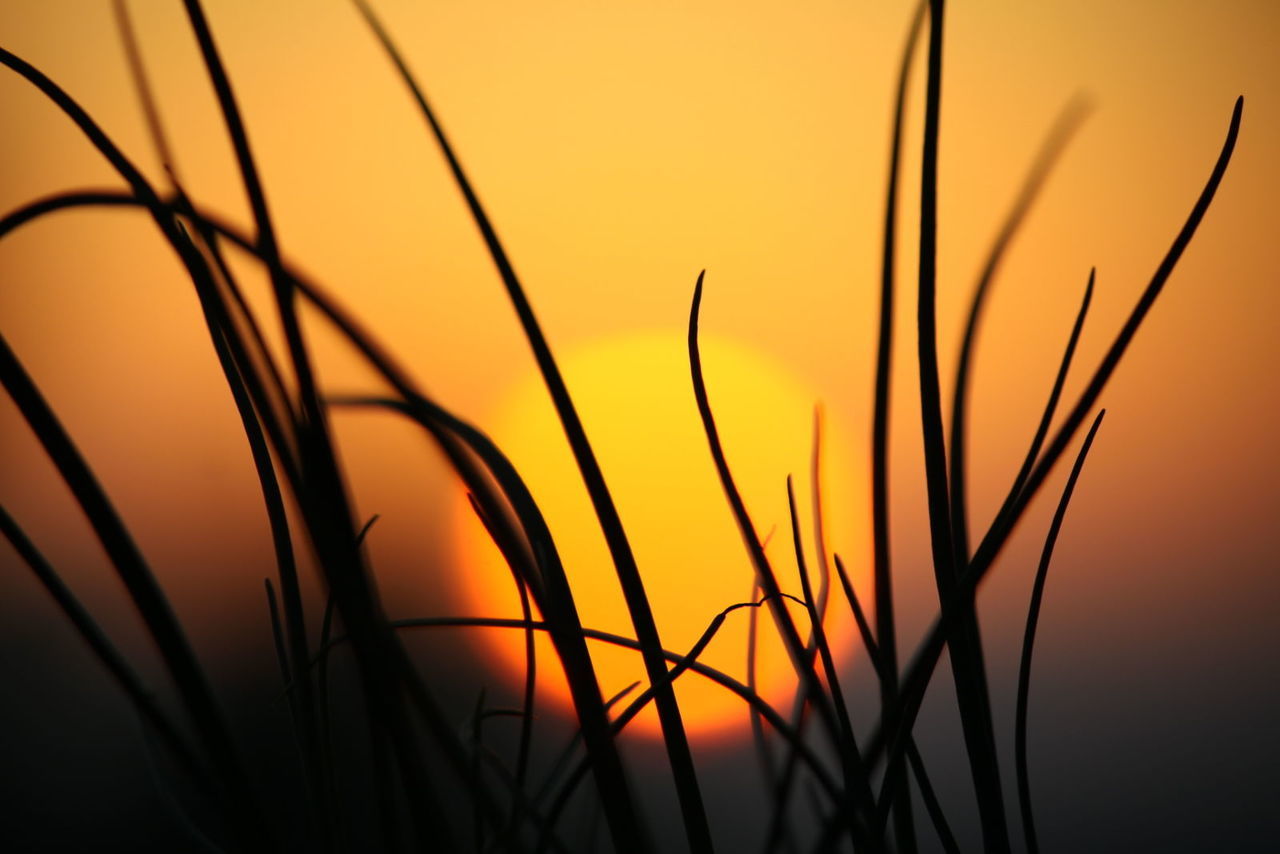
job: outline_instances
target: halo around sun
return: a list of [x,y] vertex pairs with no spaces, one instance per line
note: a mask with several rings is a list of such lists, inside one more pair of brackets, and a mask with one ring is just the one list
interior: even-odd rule
[[[561,353],[559,362],[628,534],[666,650],[687,652],[721,610],[752,597],[754,572],[716,474],[694,400],[684,334],[673,330],[616,336]],[[701,349],[709,397],[731,469],[784,592],[802,596],[787,509],[786,476],[794,475],[806,561],[815,591],[822,587],[814,523],[811,473],[816,395],[763,354],[720,337],[702,336]],[[567,573],[584,626],[635,637],[604,538],[540,376],[531,370],[508,390],[484,422],[487,431],[517,467],[547,519]],[[862,594],[868,529],[865,475],[854,466],[838,425],[823,426],[822,477],[826,551],[839,553]],[[454,539],[462,608],[475,617],[520,617],[520,606],[508,567],[463,498],[458,499]],[[748,727],[747,705],[721,687],[689,672],[675,686],[686,727],[694,736],[732,737]],[[785,710],[795,685],[794,672],[766,609],[759,609],[756,683],[766,699]],[[731,614],[699,660],[747,683],[748,608]],[[591,654],[606,699],[634,682],[647,683],[639,653],[592,641]],[[481,634],[487,653],[515,685],[524,676],[525,648],[521,631],[487,630]],[[569,710],[570,699],[549,640],[538,638],[539,701]],[[852,621],[837,579],[831,578],[826,627],[838,659],[851,659]],[[659,732],[656,714],[649,707],[628,729],[653,736]],[[807,633],[809,620],[800,605],[788,605],[798,628]]]

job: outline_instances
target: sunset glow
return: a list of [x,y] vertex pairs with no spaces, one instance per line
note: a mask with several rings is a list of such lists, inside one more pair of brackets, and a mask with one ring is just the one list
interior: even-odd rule
[[[1164,0],[539,0],[0,0],[0,216],[17,225],[0,239],[0,737],[6,851],[188,850],[193,828],[220,851],[683,851],[821,850],[932,851],[950,823],[960,850],[1029,851],[1032,802],[1046,851],[1276,851],[1280,700],[1280,333],[1280,2]],[[554,353],[620,515],[666,651],[684,655],[721,611],[752,598],[755,576],[695,408],[685,329],[698,271],[705,271],[700,327],[707,388],[727,459],[783,591],[802,597],[785,488],[793,476],[807,575],[821,589],[827,560],[841,556],[876,636],[864,645],[837,580],[829,579],[826,625],[841,691],[798,707],[795,674],[767,609],[734,609],[700,660],[745,684],[750,619],[759,618],[758,692],[777,714],[756,740],[744,700],[691,672],[675,688],[690,743],[648,709],[614,742],[593,693],[576,689],[574,709],[552,645],[538,636],[537,704],[525,713],[523,632],[464,622],[522,615],[512,576],[465,497],[472,474],[424,398],[490,437],[524,478],[553,535],[584,627],[636,638],[612,559],[533,354]],[[1043,412],[1088,281],[1091,297],[1030,490],[1011,489]],[[576,637],[591,656],[604,698],[648,681],[638,653]],[[1054,515],[1086,427],[1106,408],[1069,508]],[[344,331],[268,261],[278,258],[353,321]],[[1083,116],[1045,173],[1033,166],[1064,115]],[[815,406],[822,412],[822,535],[814,495]],[[34,201],[76,192],[76,207],[11,218]],[[964,385],[959,354],[971,316],[975,338]],[[881,537],[872,543],[872,467],[885,473],[874,503]],[[980,312],[969,313],[984,268],[993,272]],[[199,233],[216,218],[240,243]],[[592,685],[567,654],[574,689]],[[802,638],[810,617],[787,603]],[[905,50],[917,8],[922,38]],[[1026,219],[1003,230],[1023,197]]]
[[[570,350],[562,358],[564,370],[628,532],[666,649],[683,654],[697,641],[719,610],[750,598],[754,573],[716,476],[693,398],[683,333],[676,329],[627,335]],[[772,360],[740,344],[709,335],[702,347],[709,392],[734,475],[762,538],[771,534],[767,551],[784,592],[801,597],[787,513],[785,477],[794,473],[804,510],[801,535],[814,588],[819,586],[810,497],[814,396]],[[492,434],[515,463],[549,521],[585,626],[635,637],[603,537],[540,378],[532,373],[510,388],[487,420]],[[826,542],[840,552],[863,596],[869,523],[865,474],[852,465],[847,436],[828,427],[823,467],[827,480],[838,484],[825,504]],[[466,502],[459,502],[455,556],[467,614],[518,617],[521,612],[509,571]],[[685,725],[697,735],[744,733],[748,720],[740,700],[692,673],[677,685]],[[766,612],[761,611],[757,683],[768,700],[785,708],[796,683],[793,669]],[[700,660],[746,683],[747,613],[740,609],[729,618]],[[598,642],[591,653],[606,698],[645,676],[638,654]],[[843,661],[852,658],[852,620],[833,576],[828,632]],[[524,673],[524,644],[520,632],[494,630],[484,636],[510,676]],[[569,699],[549,641],[538,645],[545,690],[563,710]],[[658,719],[651,709],[636,720],[636,728],[654,734]],[[797,625],[807,632],[808,616],[794,603],[790,608]]]

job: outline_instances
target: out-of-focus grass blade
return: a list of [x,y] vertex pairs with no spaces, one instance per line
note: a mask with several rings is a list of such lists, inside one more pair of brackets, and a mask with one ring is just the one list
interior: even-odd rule
[[[966,591],[975,591],[1022,514],[1078,430],[1091,407],[1097,400],[1136,332],[1160,293],[1207,211],[1227,169],[1238,137],[1243,107],[1243,96],[1236,101],[1226,138],[1212,172],[1185,223],[1081,396],[1032,471],[1006,518],[993,525],[977,549],[963,580]],[[903,681],[903,692],[897,707],[873,736],[866,755],[874,762],[886,749],[891,756],[902,749],[902,735],[910,730],[934,669],[945,646],[945,635],[951,630],[949,617],[945,613],[936,619],[917,651]]]
[[[533,800],[535,804],[540,804],[551,796],[572,762],[576,749],[584,742],[580,727],[573,734],[567,743],[558,754]],[[611,711],[619,702],[638,688],[643,683],[636,681],[617,692],[604,702],[605,711]],[[536,631],[531,622],[525,626],[526,631]]]
[[284,635],[277,601],[274,589],[269,578],[265,578],[264,582],[274,646],[281,674],[282,684],[288,689],[293,681],[293,677],[290,671],[289,659],[285,649]]
[[969,548],[966,479],[968,394],[979,325],[991,286],[1008,249],[1062,153],[1091,110],[1090,102],[1079,94],[1064,107],[1044,141],[987,255],[972,296],[957,364],[953,391],[950,445],[950,489],[953,533],[958,562],[968,562]]
[[[533,630],[525,631],[525,671],[521,731],[517,752],[515,779],[519,787],[523,789],[527,774],[530,750],[532,742],[532,728],[535,706],[535,692],[537,675],[536,650]],[[527,584],[516,563],[508,558],[507,562],[521,603],[522,618],[529,623],[533,620]],[[493,526],[473,493],[468,492],[467,497],[470,505],[492,539],[496,540]]]
[[976,551],[969,573],[977,579],[988,568],[1023,512],[1078,431],[1097,400],[1192,238],[1217,191],[1231,158],[1238,135],[1243,107],[1243,96],[1236,101],[1226,139],[1208,181],[1179,233],[1089,382],[1027,479],[1016,503],[1007,517],[989,531]]
[[178,688],[204,748],[219,777],[237,837],[249,850],[266,851],[273,847],[212,689],[177,619],[136,544],[97,479],[2,335],[0,335],[0,380],[72,492],[126,588]]
[[[836,796],[842,789],[823,765],[821,760],[775,708],[741,682],[699,661],[693,661],[686,670],[700,675],[734,694],[744,702],[752,706],[781,738],[793,745],[809,769],[829,793]],[[521,630],[528,628],[541,632],[548,632],[552,629],[546,621],[526,622],[520,619],[463,616],[459,617],[416,618],[391,621],[390,626],[399,629],[426,628],[491,628]],[[640,646],[637,640],[617,634],[589,628],[582,628],[582,636],[639,652]],[[664,659],[677,666],[686,660],[684,655],[663,650]],[[331,646],[347,640],[344,636],[331,640]]]
[[[433,407],[414,388],[407,376],[364,330],[316,285],[307,281],[299,272],[285,267],[285,273],[292,282],[338,329],[397,391],[419,405]],[[0,223],[0,235],[42,215],[60,210],[84,206],[148,205],[145,200],[116,192],[84,191],[39,200],[7,215]],[[589,688],[584,688],[583,678],[574,678],[575,671],[591,665],[582,638],[570,628],[566,630],[560,617],[564,612],[563,602],[540,602],[540,610],[561,630],[552,632],[553,638],[581,648],[566,666],[571,686],[578,685],[575,702],[600,705],[599,693],[592,674]],[[581,705],[578,712],[585,722],[598,717],[597,736],[588,746],[600,755],[593,764],[598,776],[614,774],[625,783],[615,749],[607,736],[607,721],[602,710],[594,716]],[[230,225],[208,215],[190,210],[185,214],[250,254],[261,256],[261,250],[254,241]],[[460,746],[441,727],[442,719],[430,711],[430,702],[421,689],[410,686],[417,706],[434,718],[436,737],[443,738],[447,756],[452,760],[461,760]],[[467,468],[455,437],[446,429],[433,432],[473,490],[479,488],[467,475]],[[569,604],[569,612],[576,621],[571,595],[561,569],[558,579],[563,601]],[[399,655],[401,672],[412,682],[415,678],[407,661]],[[163,203],[157,203],[161,211],[152,213],[160,220],[167,209]],[[548,554],[547,543],[535,543],[540,554]],[[84,116],[84,120],[97,137],[102,133]],[[443,410],[434,410],[436,418],[449,419]],[[111,154],[119,153],[102,137]],[[613,753],[612,762],[605,754]],[[566,652],[557,647],[563,658]],[[393,650],[391,658],[398,658]]]
[[207,774],[183,735],[157,703],[153,693],[115,647],[89,612],[66,585],[56,571],[4,507],[0,505],[0,531],[37,578],[99,661],[129,698],[147,728],[155,733],[192,783],[206,795],[217,799],[217,791],[209,785]]

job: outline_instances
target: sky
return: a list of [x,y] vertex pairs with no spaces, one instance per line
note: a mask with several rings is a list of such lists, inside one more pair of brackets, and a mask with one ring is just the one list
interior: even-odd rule
[[[1280,759],[1276,608],[1280,603],[1274,531],[1280,505],[1278,257],[1273,206],[1280,184],[1280,14],[1266,1],[974,2],[948,4],[939,184],[938,338],[944,400],[949,398],[965,308],[986,251],[1055,117],[1078,95],[1092,106],[1010,249],[985,312],[973,381],[969,454],[973,525],[989,520],[1025,452],[1091,268],[1098,284],[1066,395],[1078,393],[1179,229],[1218,155],[1236,96],[1246,99],[1239,141],[1225,180],[1204,222],[1101,401],[1108,412],[1060,538],[1041,622],[1031,709],[1031,750],[1042,836],[1067,850],[1131,848],[1265,850],[1277,831],[1269,766]],[[797,423],[774,477],[751,493],[759,528],[787,541],[784,476],[795,473],[807,517],[809,407],[821,401],[831,449],[824,475],[833,492],[830,544],[864,578],[865,504],[882,213],[895,68],[912,10],[907,2],[383,2],[375,4],[427,91],[512,256],[548,338],[567,364],[588,364],[621,340],[682,341],[694,279],[707,270],[702,329],[776,373]],[[242,107],[286,256],[329,287],[439,399],[538,466],[547,446],[526,441],[527,425],[545,416],[528,347],[459,194],[403,86],[347,2],[210,2],[206,8]],[[269,541],[242,435],[181,268],[140,213],[64,213],[15,233],[0,245],[0,330],[36,378],[125,514],[216,677],[230,682],[271,644],[260,579],[271,571]],[[384,415],[339,411],[334,420],[360,515],[381,514],[370,552],[393,616],[459,612],[474,604],[449,569],[470,562],[465,509],[444,464],[416,431]],[[909,96],[891,437],[892,523],[904,648],[936,612],[926,527],[913,323],[923,66],[917,62]],[[107,3],[12,1],[0,6],[0,44],[43,70],[84,105],[154,181],[162,180]],[[247,227],[251,221],[213,98],[179,4],[133,3],[139,37],[183,184],[200,203]],[[0,402],[0,498],[133,655],[151,654],[83,520],[9,401]],[[64,189],[121,185],[73,126],[22,79],[0,73],[0,208]],[[15,740],[74,689],[49,674],[92,667],[14,553],[0,549],[0,602],[9,681],[31,682],[25,650],[45,650],[46,671],[0,737]],[[1036,557],[1065,471],[1057,471],[980,595],[1000,733],[1011,733],[1014,671]],[[953,782],[940,788],[964,832],[974,832],[945,673],[921,719],[920,744]],[[363,367],[312,317],[324,386],[335,393],[377,389]],[[750,575],[685,607],[692,621],[672,646],[687,646],[716,611],[748,596]],[[719,737],[699,753],[713,779],[731,778],[741,741]],[[266,281],[241,257],[235,260],[257,306],[268,312]],[[497,653],[477,638],[463,652],[503,679]],[[656,536],[692,537],[702,523],[658,520]],[[605,435],[631,416],[607,404],[596,417]],[[651,429],[630,431],[636,457],[656,453]],[[625,501],[638,507],[670,503],[642,484]],[[738,454],[754,461],[771,439],[745,436]],[[573,479],[570,470],[544,474],[546,494]],[[623,379],[643,400],[644,374]]]

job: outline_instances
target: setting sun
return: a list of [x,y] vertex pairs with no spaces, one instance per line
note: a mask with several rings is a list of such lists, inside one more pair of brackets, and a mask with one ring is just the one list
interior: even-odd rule
[[[1275,252],[1280,166],[1280,2],[1005,0],[582,2],[0,0],[0,463],[0,755],[5,756],[2,850],[300,852],[750,852],[1277,851],[1280,694],[1280,444],[1280,252]],[[703,384],[691,375],[687,317],[700,333]]]
[[[715,473],[694,403],[683,333],[675,330],[631,334],[599,341],[564,353],[560,360],[630,537],[665,648],[683,654],[695,643],[718,612],[750,597],[754,573]],[[701,344],[709,393],[729,461],[784,592],[801,595],[787,514],[785,477],[795,474],[807,564],[816,590],[819,585],[810,499],[814,396],[803,384],[761,353],[728,340],[707,336]],[[585,626],[635,637],[609,555],[560,427],[539,377],[531,372],[507,392],[485,423],[523,475],[551,526]],[[469,613],[518,618],[521,610],[508,568],[465,501],[458,501],[456,547]],[[824,440],[824,473],[839,472],[823,508],[829,549],[840,553],[857,577],[862,575],[867,523],[865,507],[854,499],[865,480],[850,464],[847,440],[831,425]],[[685,724],[695,734],[728,735],[748,723],[742,702],[718,686],[691,674],[676,685]],[[781,708],[795,683],[794,673],[768,616],[761,612],[757,673],[761,693]],[[699,660],[745,682],[749,614],[743,610],[731,615]],[[599,643],[591,650],[606,697],[646,677],[638,653]],[[524,644],[519,632],[493,630],[485,635],[506,670],[523,674]],[[847,607],[834,607],[827,627],[837,654],[849,654],[852,637]],[[553,666],[538,669],[545,693],[566,709],[569,701],[563,678]],[[652,735],[658,731],[657,716],[650,708],[636,720],[636,728]],[[550,642],[542,639],[539,660],[555,661]],[[789,605],[802,632],[808,627],[802,607]],[[831,596],[840,596],[838,582],[832,581]]]

